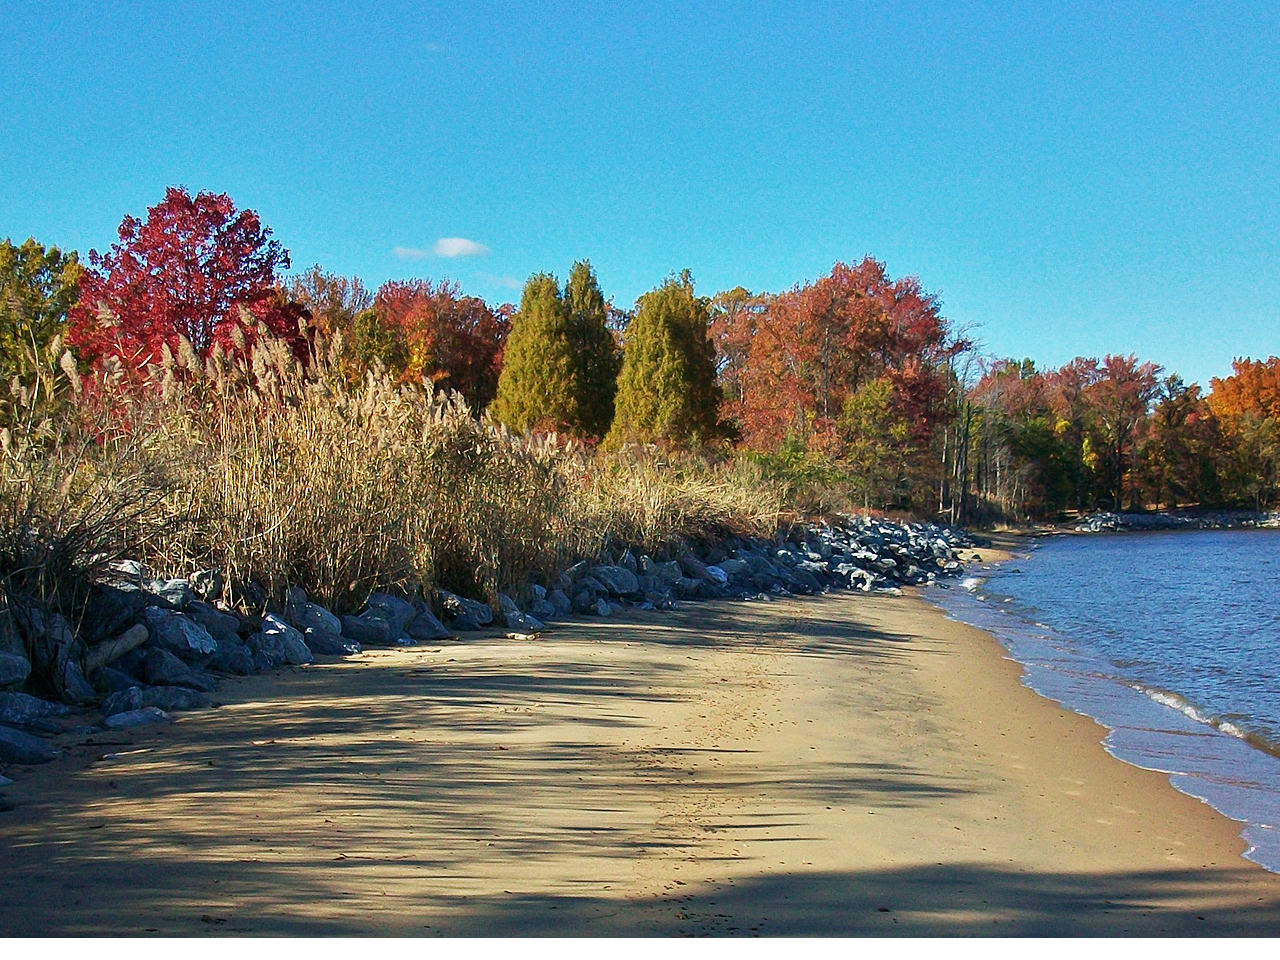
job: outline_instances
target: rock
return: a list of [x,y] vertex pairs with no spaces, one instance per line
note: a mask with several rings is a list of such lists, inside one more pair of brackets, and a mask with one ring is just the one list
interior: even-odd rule
[[387,646],[395,640],[390,631],[391,625],[383,618],[366,613],[359,616],[345,616],[341,617],[342,629],[342,636],[363,645],[374,646]]
[[186,660],[197,661],[205,659],[217,651],[217,644],[207,629],[177,612],[150,606],[144,612],[145,621],[151,635],[151,646],[162,649]]
[[319,656],[342,656],[347,654],[360,652],[360,645],[354,641],[344,640],[341,635],[318,631],[308,628],[303,634],[304,642],[313,654]]
[[608,601],[603,598],[598,598],[592,608],[592,612],[601,617],[606,617],[610,615],[612,609]]
[[531,604],[529,612],[535,618],[543,621],[554,620],[559,614],[555,605],[545,599],[540,599]]
[[196,571],[189,579],[190,590],[201,600],[211,604],[221,596],[225,583],[222,573],[215,569]]
[[633,574],[640,573],[639,561],[633,552],[628,548],[619,560],[618,565],[624,568]]
[[268,634],[259,631],[251,635],[246,641],[246,645],[252,655],[253,661],[253,670],[258,671],[272,670],[285,664],[286,660],[286,653],[279,631]]
[[73,703],[80,704],[89,703],[97,699],[97,692],[88,682],[79,664],[74,661],[68,661],[64,667],[63,678],[63,692],[65,699]]
[[31,665],[25,656],[14,653],[6,653],[0,652],[0,689],[15,688],[23,684],[31,672]]
[[210,706],[210,699],[203,693],[182,686],[158,686],[140,691],[141,706],[145,708],[157,708],[164,711],[205,709]]
[[499,603],[500,617],[503,625],[509,629],[524,634],[531,634],[545,629],[545,624],[536,618],[522,612],[510,597],[500,592],[497,597]]
[[569,598],[563,590],[557,588],[551,591],[548,595],[547,600],[555,610],[558,616],[567,616],[572,610],[572,604]]
[[205,629],[217,644],[241,642],[239,637],[240,623],[239,618],[219,610],[210,604],[194,599],[184,610],[184,615]]
[[715,565],[709,565],[705,568],[707,574],[717,583],[723,585],[728,583],[729,579],[729,575],[721,566]]
[[425,603],[418,603],[415,607],[416,612],[414,617],[408,624],[404,631],[412,638],[424,642],[433,640],[450,638],[452,634],[434,615]]
[[241,676],[245,676],[254,672],[255,666],[254,656],[248,645],[238,641],[234,643],[219,644],[218,649],[211,658],[207,666],[211,669],[222,673]]
[[672,585],[684,575],[681,566],[677,561],[668,561],[666,562],[653,562],[649,564],[650,569],[643,572],[655,577],[667,585]]
[[110,729],[119,729],[161,722],[171,722],[171,717],[163,710],[153,706],[149,706],[139,709],[115,714],[106,718],[103,724]]
[[456,618],[464,616],[479,627],[492,623],[494,618],[492,609],[487,604],[461,597],[444,590],[438,590],[437,593],[443,610],[447,617]]
[[65,705],[46,701],[23,693],[13,692],[0,693],[0,723],[5,723],[23,725],[32,720],[63,716],[67,715],[70,711]]
[[109,693],[115,693],[137,685],[137,680],[127,673],[112,667],[103,667],[99,675],[106,685]]
[[404,634],[407,626],[415,617],[417,612],[413,604],[401,598],[383,593],[372,593],[367,602],[367,612],[386,620],[389,624],[391,637],[397,638]]
[[595,592],[584,590],[575,593],[571,602],[571,609],[573,613],[584,614],[592,612],[595,606],[597,598]]
[[300,665],[314,662],[314,658],[301,633],[273,614],[268,614],[263,618],[261,633],[265,637],[277,639],[284,656],[284,662],[290,665]]
[[604,586],[610,595],[617,597],[622,597],[638,593],[640,586],[636,574],[622,566],[606,565],[600,565],[593,568],[591,572],[592,577]]
[[7,726],[0,725],[0,762],[24,765],[47,763],[57,758],[59,751],[42,739]]
[[194,670],[176,656],[168,651],[160,648],[152,648],[147,652],[143,667],[146,679],[149,684],[183,686],[206,692],[211,691],[217,687],[212,678]]
[[[335,636],[340,636],[342,632],[342,624],[340,619],[321,605],[309,602],[304,599],[300,602],[287,605],[286,617],[290,623],[305,635],[306,631],[310,630]],[[296,591],[305,598],[300,589]]]
[[116,635],[136,622],[147,605],[146,595],[138,589],[126,590],[103,584],[96,584],[90,589],[81,630],[81,637],[87,644],[93,644]]
[[686,552],[681,554],[677,559],[677,563],[685,576],[690,579],[714,581],[713,577],[707,572],[707,566],[690,553]]
[[120,636],[96,645],[87,651],[85,660],[86,670],[91,674],[122,657],[131,651],[143,645],[149,637],[149,632],[146,626],[139,623],[132,626],[123,632]]
[[108,695],[102,702],[102,712],[105,718],[122,713],[139,710],[143,707],[142,694],[141,688],[135,685]]
[[744,577],[752,574],[752,567],[747,561],[735,558],[729,558],[722,561],[717,566],[725,572],[730,578],[737,577]]
[[165,581],[155,581],[150,592],[165,601],[175,610],[182,610],[195,597],[188,580],[184,579],[173,579]]

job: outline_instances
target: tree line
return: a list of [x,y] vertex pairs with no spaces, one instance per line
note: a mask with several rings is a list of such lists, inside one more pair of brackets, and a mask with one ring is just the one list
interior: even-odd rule
[[1037,519],[1093,510],[1183,506],[1271,506],[1280,494],[1280,360],[1237,360],[1232,376],[1212,380],[1209,393],[1131,355],[1077,359],[1057,370],[1039,370],[1032,360],[983,360],[915,277],[893,278],[871,257],[784,292],[755,294],[741,287],[701,297],[688,272],[673,275],[624,312],[605,295],[589,261],[574,262],[563,284],[548,272],[529,277],[518,305],[492,306],[447,281],[389,281],[376,290],[316,267],[292,276],[289,255],[253,211],[239,210],[227,196],[172,188],[144,219],[126,216],[109,251],[80,257],[36,242],[0,243],[0,365],[11,392],[23,390],[53,343],[62,369],[85,373],[110,367],[124,383],[144,383],[167,358],[186,356],[185,364],[247,365],[260,338],[277,339],[305,363],[322,363],[354,389],[371,373],[462,395],[471,409],[519,431],[546,432],[613,449],[635,444],[751,458],[817,506],[893,509],[954,520]]

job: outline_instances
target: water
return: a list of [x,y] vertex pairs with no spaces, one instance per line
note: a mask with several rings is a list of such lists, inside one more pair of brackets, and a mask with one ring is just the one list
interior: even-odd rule
[[963,583],[929,589],[927,596],[957,619],[993,632],[1027,671],[1025,682],[1038,692],[1092,718],[1111,729],[1103,744],[1115,757],[1138,766],[1168,773],[1174,786],[1244,824],[1242,836],[1251,846],[1245,857],[1280,873],[1280,529],[1068,536],[1036,542],[1028,555],[989,569],[974,571]]

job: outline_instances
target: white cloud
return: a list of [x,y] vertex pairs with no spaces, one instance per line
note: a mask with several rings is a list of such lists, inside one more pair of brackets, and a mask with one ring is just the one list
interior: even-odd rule
[[411,248],[407,248],[398,246],[393,248],[392,253],[398,258],[404,260],[419,260],[424,259],[430,256],[431,252],[426,250]]
[[513,290],[518,290],[522,289],[522,285],[520,281],[513,277],[504,275],[495,275],[484,273],[476,274],[477,279],[489,284]]
[[452,258],[478,256],[484,256],[490,253],[489,248],[466,238],[450,237],[437,239],[432,249],[432,253],[438,256]]

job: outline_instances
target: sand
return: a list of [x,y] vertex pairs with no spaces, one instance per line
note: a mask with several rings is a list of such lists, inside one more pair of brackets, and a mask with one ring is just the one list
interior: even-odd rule
[[1239,826],[1172,788],[1165,777],[1117,762],[1099,746],[1105,730],[1031,692],[991,636],[949,621],[918,597],[843,595],[772,602],[694,604],[679,610],[564,626],[533,641],[492,638],[395,651],[225,683],[217,709],[184,715],[173,725],[67,738],[68,755],[46,767],[16,770],[0,822],[0,934],[232,935],[237,934],[391,935],[1274,934],[1280,931],[1280,878],[1242,859]]

